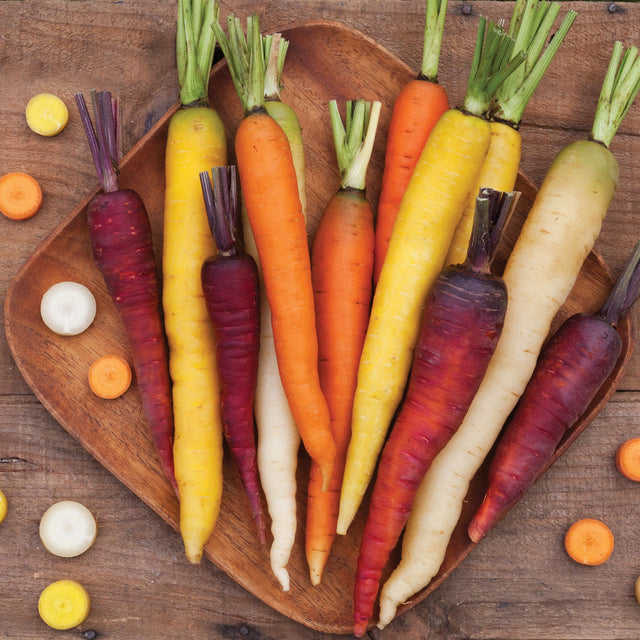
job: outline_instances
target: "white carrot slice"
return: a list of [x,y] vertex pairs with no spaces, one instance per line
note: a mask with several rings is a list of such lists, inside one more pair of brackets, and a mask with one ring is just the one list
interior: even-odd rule
[[49,329],[58,334],[67,336],[78,335],[87,329],[94,320],[96,313],[96,301],[90,290],[85,286],[77,282],[64,281],[56,284],[49,288],[42,297],[40,311],[42,319]]
[[79,556],[90,548],[96,539],[97,528],[95,519],[91,512],[83,505],[74,501],[65,500],[56,503],[47,509],[40,521],[39,532],[42,543],[49,552],[60,557],[72,557]]

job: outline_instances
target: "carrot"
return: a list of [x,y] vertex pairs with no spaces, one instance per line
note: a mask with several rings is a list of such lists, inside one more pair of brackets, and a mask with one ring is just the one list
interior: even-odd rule
[[447,6],[447,0],[426,0],[426,14],[424,34],[422,63],[419,75],[405,85],[396,98],[388,128],[384,167],[375,228],[375,242],[374,285],[378,281],[402,198],[406,189],[415,166],[431,131],[440,117],[449,109],[449,100],[446,90],[438,81],[439,58]]
[[235,141],[236,158],[248,216],[259,254],[267,297],[271,311],[275,346],[280,374],[291,411],[306,449],[312,459],[320,465],[325,489],[332,474],[336,448],[330,429],[329,410],[320,386],[318,372],[318,352],[311,272],[304,217],[302,213],[296,174],[287,137],[280,126],[264,109],[263,66],[262,46],[257,14],[247,19],[247,46],[251,54],[248,61],[241,54],[241,48],[233,44],[240,38],[237,23],[231,16],[228,21],[231,38],[227,37],[220,24],[216,23],[215,32],[228,63],[231,74],[242,102],[245,115],[236,132]]
[[93,362],[89,369],[88,376],[88,382],[93,393],[102,398],[107,399],[113,399],[119,397],[125,393],[130,385],[132,377],[131,369],[127,361],[120,356],[113,354],[109,354],[99,358]]
[[34,132],[45,137],[52,137],[59,134],[65,127],[68,121],[69,114],[68,109],[64,101],[54,94],[46,93],[41,93],[32,97],[28,102],[25,109],[25,116],[28,127]]
[[607,561],[614,549],[614,538],[612,532],[606,524],[599,520],[591,518],[584,518],[573,523],[566,533],[564,540],[564,545],[568,555],[575,561],[581,564],[594,566],[602,564]]
[[636,482],[640,482],[640,438],[631,438],[621,443],[616,452],[615,461],[618,471],[627,478]]
[[613,369],[621,353],[622,341],[615,327],[621,318],[627,314],[640,289],[640,242],[630,258],[625,269],[599,312],[595,314],[575,314],[565,321],[542,351],[533,374],[504,430],[488,471],[488,486],[483,502],[468,526],[469,536],[475,543],[483,537],[520,495],[526,491],[540,474],[563,436],[587,409],[594,397]]
[[358,366],[368,322],[371,299],[374,244],[374,227],[372,210],[366,195],[366,173],[375,137],[381,105],[362,100],[348,101],[346,105],[346,127],[342,122],[336,101],[332,100],[329,107],[340,177],[340,187],[330,200],[321,218],[312,249],[312,272],[316,309],[316,322],[318,331],[320,383],[328,403],[331,417],[331,427],[337,450],[334,470],[327,491],[323,491],[320,467],[312,462],[307,492],[306,555],[312,584],[319,584],[335,537],[343,469],[350,434],[351,416]]
[[220,410],[220,391],[217,371],[215,334],[209,318],[202,290],[201,273],[202,262],[217,250],[209,227],[198,173],[227,163],[226,137],[221,118],[208,102],[208,84],[215,42],[211,27],[219,11],[218,3],[208,0],[179,0],[176,47],[181,107],[170,118],[165,155],[165,190],[163,244],[163,302],[172,381],[175,422],[174,456],[180,500],[180,528],[187,558],[194,563],[200,562],[204,545],[211,535],[219,514],[222,494],[223,431]]
[[239,194],[236,167],[215,167],[212,171],[213,187],[207,171],[200,174],[205,202],[218,253],[204,261],[201,272],[202,286],[208,312],[214,327],[217,339],[217,363],[221,389],[221,402],[224,433],[248,496],[258,529],[258,537],[263,544],[267,539],[261,501],[256,455],[253,412],[253,400],[256,384],[260,333],[259,320],[259,287],[257,266],[252,257],[244,252],[241,235]]
[[344,535],[355,516],[370,480],[388,429],[404,391],[420,326],[421,311],[432,283],[443,266],[452,236],[490,143],[490,125],[483,115],[488,109],[496,89],[518,62],[506,66],[513,42],[499,25],[481,18],[468,88],[463,107],[448,110],[436,124],[422,152],[402,201],[387,254],[374,295],[371,314],[359,367],[352,422],[352,434],[347,454],[337,531]]
[[87,207],[87,223],[93,256],[124,326],[130,348],[143,411],[165,475],[176,490],[172,449],[174,424],[166,340],[163,328],[160,301],[160,290],[154,253],[151,226],[143,201],[134,190],[118,188],[119,147],[118,126],[118,101],[107,91],[91,91],[95,128],[94,129],[83,94],[77,93],[75,98],[103,192],[92,198]]
[[7,173],[0,178],[0,212],[6,217],[12,220],[25,220],[34,216],[41,208],[43,197],[41,188],[37,180],[29,174],[20,171]]
[[622,59],[623,44],[616,43],[596,111],[590,139],[572,142],[560,151],[549,168],[507,263],[503,276],[510,294],[503,332],[482,383],[459,430],[435,460],[420,487],[405,532],[401,562],[382,589],[380,626],[392,619],[399,604],[430,582],[442,563],[451,535],[458,521],[471,480],[490,450],[530,378],[553,319],[570,292],[585,259],[592,248],[617,186],[618,165],[608,147],[640,86],[640,61],[635,48],[629,49]]
[[[257,385],[254,405],[258,436],[258,465],[261,482],[271,520],[272,543],[270,550],[270,565],[285,592],[289,590],[290,582],[287,566],[295,540],[297,527],[296,476],[300,436],[290,411],[280,377],[275,350],[270,310],[261,273],[260,261],[250,225],[243,206],[243,220],[246,249],[255,259],[260,273],[260,284],[261,326]],[[281,79],[288,43],[279,33],[263,36],[265,67],[265,108],[280,125],[288,138],[296,173],[303,216],[306,211],[305,178],[305,156],[301,128],[297,115],[280,97]]]
[[406,395],[382,453],[358,557],[354,598],[354,634],[359,637],[365,632],[376,598],[381,574],[409,516],[416,491],[433,460],[459,427],[481,381],[502,330],[507,303],[507,290],[501,278],[491,273],[490,264],[506,221],[514,203],[514,193],[503,195],[496,191],[483,190],[477,200],[477,215],[467,259],[463,265],[446,268],[438,275],[427,298]]
[[510,191],[514,189],[521,159],[522,142],[519,127],[525,108],[570,28],[577,14],[570,10],[544,51],[543,49],[560,9],[560,3],[535,0],[517,0],[510,23],[509,33],[515,42],[512,56],[524,53],[525,61],[505,81],[498,90],[491,111],[491,143],[470,198],[455,231],[446,260],[446,264],[458,264],[465,259],[473,222],[475,206],[475,195],[483,186],[501,191]]

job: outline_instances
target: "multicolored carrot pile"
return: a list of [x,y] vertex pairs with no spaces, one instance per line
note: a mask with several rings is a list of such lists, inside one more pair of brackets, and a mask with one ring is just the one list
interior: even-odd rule
[[336,100],[329,102],[329,108],[340,177],[340,187],[330,200],[320,220],[312,251],[312,277],[314,289],[319,348],[319,370],[321,386],[329,406],[332,433],[336,443],[337,453],[333,474],[327,490],[322,490],[323,482],[320,467],[312,462],[307,493],[307,513],[305,547],[312,585],[319,584],[335,537],[343,470],[350,433],[353,399],[359,362],[368,322],[372,293],[372,280],[374,252],[374,226],[372,209],[366,197],[366,175],[377,129],[381,107],[379,102],[370,103],[364,100],[348,101],[346,105],[346,124],[342,122]]

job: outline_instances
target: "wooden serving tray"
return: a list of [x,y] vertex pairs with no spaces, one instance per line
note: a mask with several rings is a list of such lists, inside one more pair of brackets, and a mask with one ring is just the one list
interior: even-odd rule
[[[91,256],[86,226],[86,205],[97,190],[78,204],[21,268],[8,293],[5,305],[5,325],[8,342],[20,372],[44,406],[88,451],[177,531],[178,527],[178,503],[161,470],[145,424],[135,383],[121,399],[104,401],[91,394],[87,382],[87,368],[95,358],[109,351],[129,356],[123,328]],[[313,21],[282,30],[290,45],[285,67],[283,99],[294,107],[301,120],[306,147],[308,209],[311,235],[327,201],[337,188],[338,178],[327,104],[334,97],[341,104],[352,98],[378,99],[383,103],[378,135],[368,173],[370,201],[377,203],[387,129],[392,104],[400,88],[416,73],[365,35],[334,22]],[[246,589],[279,612],[311,628],[328,633],[351,633],[352,624],[352,596],[356,561],[366,506],[366,501],[347,536],[337,538],[320,587],[311,587],[304,552],[305,497],[309,458],[301,450],[298,479],[298,534],[290,563],[291,591],[284,594],[270,569],[268,547],[259,547],[246,495],[227,455],[223,504],[215,532],[205,550],[206,556]],[[179,105],[175,105],[127,155],[121,166],[121,186],[134,188],[143,197],[152,221],[156,252],[160,256],[164,183],[164,151],[168,121]],[[65,280],[79,281],[89,287],[97,299],[97,315],[92,327],[77,337],[61,337],[50,332],[41,321],[38,308],[42,295],[52,284]],[[575,311],[594,310],[602,303],[614,279],[599,255],[591,253],[569,299],[559,315],[558,321]],[[466,536],[466,526],[484,493],[484,474],[480,472],[472,485],[461,521],[453,536],[442,569],[434,581],[399,612],[421,601],[453,571],[474,546]],[[231,152],[234,131],[243,114],[224,61],[213,69],[210,87],[211,100],[225,122]],[[568,447],[611,396],[631,350],[630,322],[625,320],[620,327],[624,350],[616,368],[591,407],[562,443],[556,458]],[[522,192],[519,208],[506,232],[498,266],[503,263],[537,191],[529,181],[521,175],[516,188]],[[399,559],[392,557],[386,576]]]

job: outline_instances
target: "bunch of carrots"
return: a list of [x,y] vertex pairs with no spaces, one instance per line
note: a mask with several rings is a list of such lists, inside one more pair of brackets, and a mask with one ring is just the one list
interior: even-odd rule
[[[589,139],[567,146],[553,162],[502,275],[492,274],[492,259],[518,194],[513,194],[521,156],[520,124],[524,110],[577,16],[570,10],[551,38],[559,3],[517,0],[508,28],[480,17],[464,103],[452,107],[437,75],[447,0],[426,0],[422,68],[398,95],[389,124],[380,201],[367,200],[366,175],[381,110],[380,102],[358,99],[346,102],[344,122],[337,101],[328,104],[337,161],[336,193],[328,200],[311,248],[307,240],[303,136],[295,113],[279,99],[287,43],[280,34],[262,35],[257,15],[247,17],[246,32],[237,16],[229,15],[224,29],[215,0],[178,0],[177,48],[181,107],[171,119],[167,141],[162,294],[167,352],[159,351],[172,379],[164,388],[164,406],[172,409],[172,427],[152,427],[168,474],[179,494],[181,530],[188,560],[198,562],[217,520],[221,501],[223,441],[228,442],[256,521],[258,540],[267,541],[267,518],[262,508],[263,493],[272,525],[271,566],[284,591],[289,589],[288,563],[296,531],[296,467],[300,442],[311,459],[304,545],[312,584],[320,584],[336,535],[346,535],[370,485],[373,489],[355,575],[354,633],[360,637],[370,624],[384,566],[404,531],[402,560],[380,592],[380,627],[392,620],[398,605],[426,585],[438,570],[470,481],[511,414],[511,423],[493,463],[486,501],[469,528],[470,538],[478,541],[527,487],[611,370],[619,349],[615,327],[637,297],[637,256],[597,317],[576,318],[543,353],[551,321],[569,293],[598,233],[617,185],[618,169],[608,146],[640,88],[639,51],[616,43]],[[232,137],[209,102],[209,75],[216,42],[222,50],[245,116]],[[544,402],[563,403],[551,391],[549,368],[584,391],[565,402],[551,439],[544,441],[534,426]],[[588,339],[603,344],[605,364],[586,359],[577,347]],[[540,445],[538,466],[530,464],[532,442]],[[234,146],[235,165],[228,167],[227,136]]]

